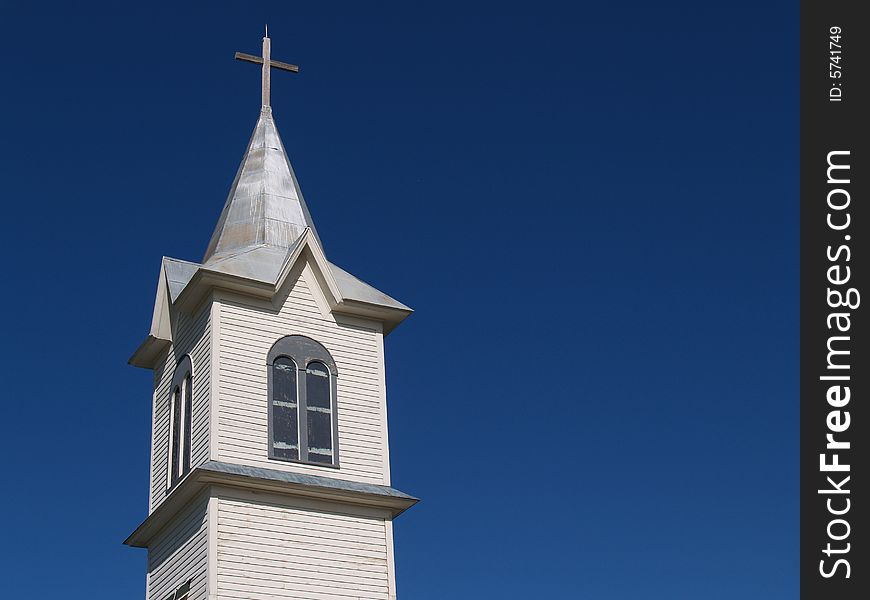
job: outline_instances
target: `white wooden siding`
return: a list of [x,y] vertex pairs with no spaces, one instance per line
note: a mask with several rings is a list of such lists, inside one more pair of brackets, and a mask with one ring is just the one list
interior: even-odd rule
[[263,600],[275,598],[288,598],[314,600],[388,599],[390,590],[386,529],[384,518],[344,513],[339,510],[322,510],[309,506],[225,498],[218,498],[217,538],[217,600]]
[[163,600],[191,578],[191,587],[190,600],[207,600],[208,536],[208,495],[203,495],[178,514],[175,518],[155,539],[150,545],[148,553],[148,600]]
[[175,342],[161,365],[156,369],[153,414],[151,481],[149,512],[153,511],[167,496],[167,478],[171,393],[170,387],[178,361],[186,354],[190,355],[193,366],[193,399],[191,457],[191,469],[209,459],[209,410],[211,373],[211,340],[210,301],[193,315],[176,314]]
[[[220,303],[219,364],[219,379],[220,384],[217,433],[218,455],[222,461],[380,484],[389,483],[385,468],[384,411],[382,381],[383,362],[379,344],[383,341],[379,323],[360,321],[354,324],[339,322],[320,310],[314,294],[319,294],[316,280],[306,281],[306,269],[292,285],[279,311],[272,304],[226,293],[218,296],[215,301]],[[279,338],[292,334],[305,335],[323,344],[334,357],[339,374],[337,385],[337,403],[340,469],[296,464],[268,458],[268,408],[266,359],[269,349]]]

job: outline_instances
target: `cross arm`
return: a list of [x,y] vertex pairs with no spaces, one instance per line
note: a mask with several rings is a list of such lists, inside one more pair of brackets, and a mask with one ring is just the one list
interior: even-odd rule
[[[299,66],[270,59],[270,65],[271,67],[297,73],[299,72]],[[235,54],[235,59],[262,65],[263,63],[263,58],[245,53],[237,52]]]

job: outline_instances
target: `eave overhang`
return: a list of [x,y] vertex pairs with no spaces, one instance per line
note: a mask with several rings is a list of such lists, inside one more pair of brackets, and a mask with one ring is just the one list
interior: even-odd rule
[[208,461],[191,472],[159,507],[150,514],[124,542],[127,546],[147,548],[150,542],[184,506],[209,486],[218,485],[300,498],[312,498],[357,506],[384,509],[391,520],[420,500],[388,486],[361,483],[326,477],[303,474],[215,461]]
[[[235,256],[225,256],[212,263],[201,265],[164,257],[150,333],[128,361],[131,365],[144,368],[153,368],[168,345],[172,343],[170,313],[175,310],[193,313],[215,288],[271,301],[284,284],[299,261],[306,260],[311,265],[331,312],[381,321],[385,336],[411,314],[413,310],[328,262],[313,230],[307,227],[281,262],[269,264],[268,260],[278,260],[273,249],[263,248],[244,251]],[[177,279],[169,279],[167,268],[174,265],[175,270],[182,268]],[[254,253],[263,250],[270,258],[266,260]],[[248,275],[256,272],[260,277]]]
[[340,303],[333,307],[333,311],[337,313],[372,319],[382,322],[384,335],[388,334],[405,319],[414,312],[410,309],[405,310],[394,308],[389,308],[374,304],[359,301],[344,299]]
[[174,302],[174,307],[180,310],[191,312],[201,303],[212,290],[217,289],[238,292],[250,296],[267,300],[271,300],[282,286],[299,259],[305,257],[316,267],[316,275],[331,310],[336,313],[368,318],[383,322],[385,335],[391,331],[414,311],[398,303],[394,306],[345,298],[320,247],[310,230],[306,231],[288,255],[275,282],[269,282],[213,269],[204,266],[197,271]]
[[149,334],[143,341],[134,353],[128,360],[128,364],[141,368],[153,368],[159,360],[162,355],[171,344],[171,340],[162,339]]

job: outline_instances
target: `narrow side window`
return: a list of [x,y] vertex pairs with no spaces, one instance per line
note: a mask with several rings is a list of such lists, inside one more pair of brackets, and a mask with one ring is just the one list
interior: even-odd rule
[[193,387],[192,376],[189,371],[184,378],[184,404],[183,408],[184,422],[183,449],[181,463],[181,471],[182,475],[190,471],[191,463],[192,422],[192,403]]
[[274,360],[271,367],[272,389],[271,407],[272,431],[272,452],[275,457],[292,460],[298,460],[300,455],[299,440],[299,416],[297,374],[297,367],[292,359],[282,356]]
[[168,595],[164,600],[188,600],[190,593],[191,579],[181,586],[174,592]]
[[168,470],[169,476],[169,485],[172,486],[178,480],[178,468],[180,453],[180,447],[181,443],[180,430],[182,408],[181,401],[181,390],[179,386],[175,386],[172,393],[170,412],[170,446]]
[[307,447],[309,461],[329,464],[333,464],[332,420],[331,375],[327,366],[323,362],[315,361],[307,365],[306,374]]
[[192,364],[189,356],[184,356],[177,365],[170,389],[172,390],[169,401],[169,446],[167,456],[167,485],[171,488],[190,470],[191,466],[193,395],[193,373]]

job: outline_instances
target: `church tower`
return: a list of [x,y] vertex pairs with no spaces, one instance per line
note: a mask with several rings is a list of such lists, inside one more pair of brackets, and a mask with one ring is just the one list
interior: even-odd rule
[[395,599],[392,520],[418,500],[390,486],[383,338],[412,312],[407,307],[328,261],[275,124],[269,99],[269,79],[272,68],[298,72],[296,66],[271,60],[268,33],[260,57],[237,53],[236,58],[263,65],[262,110],[201,264],[166,257],[162,261],[150,332],[130,359],[130,365],[154,370],[153,410],[148,515],[124,543],[148,550],[147,600]]

